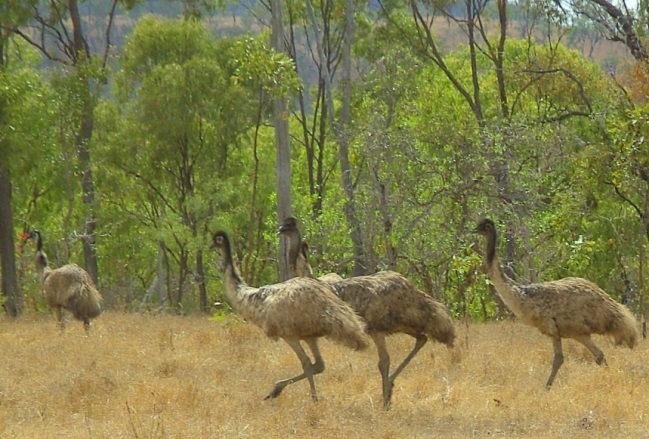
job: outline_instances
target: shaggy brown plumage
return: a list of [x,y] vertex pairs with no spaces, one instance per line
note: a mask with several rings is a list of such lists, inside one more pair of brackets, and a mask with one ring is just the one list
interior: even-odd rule
[[62,309],[70,311],[75,319],[82,321],[87,334],[89,334],[90,326],[90,319],[97,317],[101,312],[102,297],[96,288],[89,274],[84,270],[75,264],[68,264],[56,269],[51,269],[48,265],[48,259],[42,248],[42,239],[39,231],[34,231],[28,236],[36,241],[37,251],[35,258],[35,265],[41,281],[43,293],[49,308],[55,311],[60,330],[64,328]]
[[617,344],[622,344],[632,348],[636,346],[639,336],[639,329],[636,320],[628,309],[615,301],[599,287],[586,279],[572,277],[530,285],[522,285],[509,278],[502,270],[496,254],[497,234],[494,222],[489,219],[482,219],[474,231],[486,237],[485,266],[497,292],[509,309],[523,322],[535,327],[553,340],[554,356],[552,368],[546,386],[550,388],[564,360],[562,349],[562,338],[570,338],[586,346],[595,357],[597,364],[606,364],[603,352],[592,341],[591,334],[607,334],[613,337]]
[[[226,293],[233,307],[246,319],[260,327],[269,338],[276,339],[281,338],[293,349],[300,360],[303,368],[303,374],[277,382],[265,399],[278,397],[286,386],[306,378],[309,382],[313,399],[318,400],[313,375],[323,372],[325,367],[317,342],[320,337],[325,337],[355,350],[365,349],[368,345],[364,332],[365,325],[352,309],[335,295],[331,288],[313,279],[294,279],[281,283],[254,288],[247,285],[233,262],[230,241],[226,232],[218,231],[213,236],[212,247],[220,249],[223,260],[223,279]],[[305,341],[313,353],[314,360],[313,364],[299,342]]]
[[[378,367],[382,378],[382,384],[384,407],[389,409],[395,379],[427,342],[430,337],[451,347],[455,337],[454,325],[446,307],[421,291],[400,274],[392,271],[384,271],[368,276],[361,276],[335,281],[330,284],[340,298],[351,306],[367,323],[367,329],[377,348],[379,359]],[[312,271],[307,259],[296,218],[290,217],[279,227],[279,232],[289,236],[288,264],[293,270],[293,276],[313,277]],[[405,333],[415,338],[415,346],[398,367],[390,375],[390,358],[386,345],[385,337],[397,333]]]

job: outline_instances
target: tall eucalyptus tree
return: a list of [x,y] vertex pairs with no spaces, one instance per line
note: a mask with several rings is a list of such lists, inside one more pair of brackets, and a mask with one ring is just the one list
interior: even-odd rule
[[74,107],[67,109],[72,126],[65,126],[66,134],[61,137],[75,146],[79,172],[81,201],[84,208],[80,237],[82,242],[86,269],[96,284],[99,284],[99,277],[96,248],[96,198],[91,156],[91,148],[94,124],[94,110],[101,92],[106,82],[106,69],[111,49],[111,33],[115,13],[119,5],[130,7],[138,2],[130,0],[111,0],[106,9],[101,12],[106,14],[99,22],[103,22],[103,38],[97,51],[90,49],[96,45],[88,43],[88,16],[83,15],[81,9],[84,1],[74,0],[55,0],[45,1],[31,0],[27,2],[30,8],[31,16],[29,21],[19,26],[14,26],[11,30],[40,51],[47,60],[59,66],[69,82],[66,87],[69,101],[74,103]]

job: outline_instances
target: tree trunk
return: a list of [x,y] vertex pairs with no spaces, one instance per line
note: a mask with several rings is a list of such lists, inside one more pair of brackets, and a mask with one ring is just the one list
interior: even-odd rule
[[197,282],[199,289],[200,307],[203,312],[208,312],[209,310],[208,302],[207,297],[207,292],[205,282],[205,276],[203,260],[203,254],[202,250],[198,250],[196,254],[196,268],[195,281]]
[[158,244],[158,254],[156,266],[157,285],[158,301],[160,305],[163,305],[165,298],[165,287],[166,283],[164,273],[165,275],[165,267],[164,262],[166,258],[166,246],[163,240],[160,240]]
[[[639,245],[638,271],[639,289],[638,299],[639,301],[639,310],[641,321],[642,334],[643,338],[647,339],[646,305],[645,284],[644,279],[645,263],[644,265],[645,247],[645,238],[644,234],[640,234]],[[649,186],[645,190],[644,214],[642,219],[643,223],[643,230],[649,230]]]
[[340,159],[343,186],[348,198],[345,208],[346,217],[351,231],[351,237],[354,249],[355,263],[353,272],[355,276],[368,274],[367,259],[364,251],[360,221],[357,214],[355,196],[351,173],[348,148],[348,128],[351,116],[351,48],[354,31],[354,5],[353,0],[346,0],[346,16],[344,40],[342,51],[342,78],[341,82],[343,96],[342,105],[340,129],[339,155]]
[[499,25],[500,36],[494,61],[496,72],[498,87],[499,101],[500,99],[501,114],[504,119],[509,119],[509,112],[507,94],[503,67],[505,46],[507,35],[507,15],[506,10],[507,4],[507,0],[498,0],[498,7],[500,26]]
[[14,243],[11,203],[11,194],[12,190],[9,171],[6,164],[2,163],[0,166],[0,258],[2,281],[2,292],[6,299],[4,306],[6,312],[10,317],[15,317],[20,314],[22,307],[22,295],[18,285],[16,269]]
[[[275,132],[277,176],[276,180],[277,190],[277,209],[278,223],[283,222],[285,218],[291,216],[291,193],[290,189],[291,179],[289,134],[288,125],[288,106],[285,98],[275,98],[273,104],[273,115]],[[282,4],[281,0],[271,0],[272,20],[272,36],[273,48],[278,52],[285,52],[284,44],[283,23]],[[278,261],[279,280],[284,281],[290,278],[286,256],[287,238],[281,234],[279,238],[280,243]]]
[[184,290],[187,278],[190,274],[190,270],[188,262],[189,258],[189,253],[184,245],[180,245],[179,254],[179,270],[177,286],[177,292],[175,300],[170,300],[170,303],[176,306],[180,306],[184,296],[185,290]]
[[[608,29],[609,33],[606,37],[612,41],[620,42],[627,46],[632,55],[637,61],[644,62],[648,60],[649,56],[643,40],[636,31],[637,24],[633,15],[627,15],[626,12],[606,0],[588,0],[586,4],[591,3],[597,5],[604,13],[610,17],[612,22],[615,23],[615,29],[606,26],[603,28]],[[592,17],[591,11],[587,11],[577,10],[578,13],[582,13],[596,23],[598,20]]]
[[78,8],[77,0],[69,0],[69,9],[73,30],[73,48],[72,59],[76,68],[76,72],[80,77],[84,85],[82,100],[83,106],[79,129],[75,139],[81,175],[82,200],[86,208],[84,227],[82,238],[84,254],[85,267],[96,285],[99,286],[99,279],[96,248],[94,204],[95,198],[94,183],[92,175],[89,145],[93,134],[94,118],[94,106],[89,81],[82,67],[86,65],[90,57],[89,49],[83,33],[80,14]]
[[91,168],[90,151],[88,145],[92,136],[93,117],[93,108],[84,109],[85,114],[83,115],[79,134],[77,137],[77,149],[81,172],[81,186],[83,193],[82,199],[86,209],[86,214],[84,222],[84,231],[82,237],[84,255],[85,267],[96,286],[99,286],[99,279],[96,248],[96,239],[95,234],[96,220],[94,216],[94,185]]
[[[11,205],[12,189],[7,153],[0,163],[0,249],[1,283],[2,294],[6,297],[4,307],[6,313],[14,318],[20,314],[22,307],[22,295],[18,283],[16,270],[12,210]],[[0,33],[0,72],[4,72],[5,66],[5,35]],[[6,116],[4,102],[0,102],[0,129],[6,129]],[[9,150],[6,139],[0,142],[0,150],[5,151]]]
[[342,48],[342,75],[341,82],[343,98],[342,103],[341,119],[338,123],[335,118],[331,77],[322,43],[322,37],[311,1],[307,0],[306,5],[308,14],[312,23],[321,69],[321,76],[325,83],[326,105],[339,149],[339,157],[341,169],[342,186],[347,196],[347,201],[344,209],[347,222],[350,229],[350,237],[352,241],[354,256],[354,263],[353,276],[363,275],[367,273],[367,260],[364,250],[360,222],[356,210],[355,192],[351,175],[351,167],[349,159],[347,128],[350,119],[351,99],[351,46],[354,29],[354,11],[353,0],[346,0],[346,20],[344,40]]

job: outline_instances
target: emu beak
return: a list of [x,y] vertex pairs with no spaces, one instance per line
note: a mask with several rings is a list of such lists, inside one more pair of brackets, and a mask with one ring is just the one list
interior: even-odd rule
[[278,234],[281,234],[285,232],[289,232],[291,229],[288,225],[284,224],[281,224],[278,228]]

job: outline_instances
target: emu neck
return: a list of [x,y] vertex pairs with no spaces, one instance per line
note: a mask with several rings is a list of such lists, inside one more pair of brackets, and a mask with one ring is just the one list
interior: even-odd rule
[[224,285],[227,293],[232,299],[236,296],[238,289],[242,286],[246,286],[245,282],[242,278],[237,268],[234,264],[230,244],[227,239],[222,250],[222,257],[224,277]]
[[223,268],[223,280],[226,294],[231,305],[243,318],[263,328],[264,312],[263,297],[259,300],[254,300],[260,296],[258,295],[259,289],[250,287],[246,283],[241,276],[233,260],[229,239],[225,238],[223,247],[221,248]]
[[313,278],[314,276],[305,254],[303,253],[302,238],[299,231],[294,231],[289,236],[288,261],[288,265],[291,277],[309,277]]
[[495,232],[487,235],[487,244],[485,256],[485,263],[488,274],[497,292],[507,307],[518,317],[522,318],[521,307],[521,293],[519,289],[519,284],[507,276],[503,271],[496,254],[497,236]]
[[313,278],[315,277],[308,261],[306,250],[302,248],[298,255],[297,259],[295,262],[295,271],[299,277],[306,277]]
[[288,266],[290,273],[289,273],[291,277],[299,277],[300,275],[297,271],[297,261],[301,252],[301,237],[298,231],[297,233],[291,233],[288,237],[289,244],[288,249]]
[[36,254],[35,259],[35,267],[39,277],[41,283],[44,282],[48,275],[50,274],[51,270],[48,265],[48,260],[46,254],[42,250],[38,250]]

